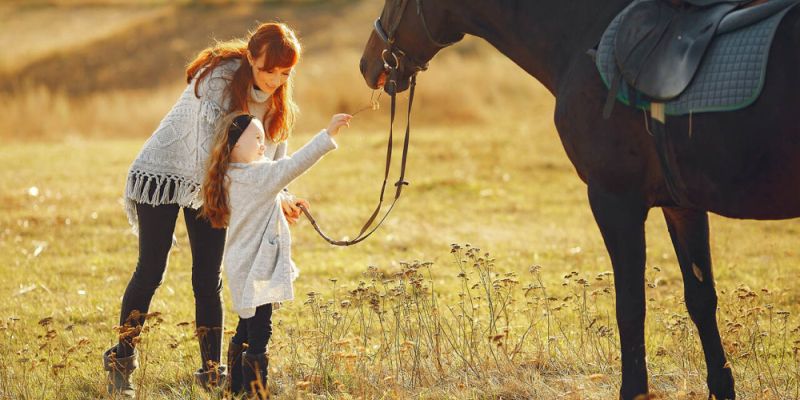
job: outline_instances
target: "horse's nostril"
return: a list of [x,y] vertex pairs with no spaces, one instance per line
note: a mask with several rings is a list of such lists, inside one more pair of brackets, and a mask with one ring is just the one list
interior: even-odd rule
[[360,61],[360,70],[363,76],[366,72],[367,67],[367,63],[366,59],[362,58]]

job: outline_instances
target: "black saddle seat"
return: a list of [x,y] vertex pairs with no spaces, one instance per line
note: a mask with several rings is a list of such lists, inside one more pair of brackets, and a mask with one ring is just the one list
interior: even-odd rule
[[800,0],[770,0],[752,7],[742,8],[749,3],[759,3],[752,0],[645,0],[631,7],[619,27],[615,40],[616,61],[623,79],[633,88],[650,100],[661,102],[676,98],[687,88],[698,69],[706,52],[716,35],[755,23],[795,3]]
[[660,0],[648,0],[640,3],[631,8],[619,28],[615,43],[617,61],[622,77],[630,86],[656,101],[666,101],[674,98],[684,91],[691,81],[722,19],[739,5],[737,2],[705,0],[713,4],[705,7],[677,5],[670,1]]

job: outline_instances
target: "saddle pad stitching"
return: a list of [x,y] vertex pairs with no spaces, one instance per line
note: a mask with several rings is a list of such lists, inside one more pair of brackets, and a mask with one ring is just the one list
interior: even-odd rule
[[[686,90],[679,97],[667,102],[667,115],[685,115],[691,113],[726,111],[743,108],[753,103],[759,96],[763,88],[772,39],[782,19],[793,5],[759,22],[716,37],[706,53],[706,61],[699,67],[694,79]],[[599,45],[596,64],[604,84],[609,87],[610,78],[615,79],[618,73],[613,57],[613,39],[620,21],[634,5],[644,0],[637,0],[632,3],[617,16],[608,27]],[[626,95],[627,83],[623,82],[617,98],[622,103],[630,106],[631,102]],[[649,110],[649,102],[641,101],[634,107],[645,110]]]

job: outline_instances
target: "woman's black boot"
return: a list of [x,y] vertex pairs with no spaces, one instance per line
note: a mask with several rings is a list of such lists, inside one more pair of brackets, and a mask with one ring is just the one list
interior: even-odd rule
[[222,385],[228,373],[227,366],[220,364],[220,358],[222,343],[222,328],[207,328],[203,327],[198,329],[197,333],[200,349],[202,367],[196,371],[194,375],[196,383],[207,390],[211,390]]

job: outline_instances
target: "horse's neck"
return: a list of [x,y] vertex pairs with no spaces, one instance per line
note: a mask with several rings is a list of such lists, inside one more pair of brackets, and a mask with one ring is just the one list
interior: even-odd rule
[[582,55],[598,41],[603,31],[614,17],[630,0],[500,0],[490,1],[478,0],[472,1],[452,0],[451,15],[462,25],[458,27],[462,32],[483,38],[537,79],[554,94],[561,76],[575,56]]

